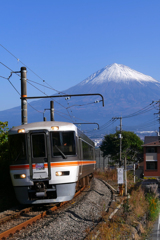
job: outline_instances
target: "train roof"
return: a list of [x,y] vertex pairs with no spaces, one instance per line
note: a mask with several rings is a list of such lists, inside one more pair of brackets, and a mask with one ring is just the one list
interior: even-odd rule
[[59,128],[58,132],[59,131],[67,131],[65,130],[76,131],[77,129],[77,127],[72,123],[67,122],[51,121],[45,121],[41,122],[37,122],[21,125],[14,127],[9,130],[9,135],[18,133],[17,131],[20,129],[24,129],[25,131],[25,132],[36,130],[45,130],[52,131],[51,127],[58,126]]

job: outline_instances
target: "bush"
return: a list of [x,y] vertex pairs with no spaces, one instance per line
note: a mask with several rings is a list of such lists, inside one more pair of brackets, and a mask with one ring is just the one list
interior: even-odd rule
[[9,154],[8,135],[8,122],[0,122],[0,184],[1,182],[0,187],[0,211],[2,211],[9,208],[14,206],[17,202],[16,200],[14,191],[12,185],[9,171],[10,159]]
[[160,202],[158,198],[154,195],[150,193],[147,193],[146,196],[146,200],[148,201],[149,205],[149,211],[148,216],[150,221],[153,221],[157,218],[160,211]]
[[4,160],[6,156],[7,158],[8,156],[8,127],[7,129],[8,125],[8,122],[0,122],[0,161]]

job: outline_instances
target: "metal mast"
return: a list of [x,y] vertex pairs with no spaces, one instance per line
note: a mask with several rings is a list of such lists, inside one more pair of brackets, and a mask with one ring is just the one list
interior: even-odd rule
[[20,70],[21,74],[21,119],[22,125],[25,124],[27,124],[27,100],[25,99],[23,99],[27,97],[27,86],[26,82],[27,78],[27,72],[26,67],[21,67],[21,72]]

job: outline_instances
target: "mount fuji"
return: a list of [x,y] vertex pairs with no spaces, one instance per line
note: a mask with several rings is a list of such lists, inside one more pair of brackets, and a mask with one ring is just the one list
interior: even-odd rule
[[[96,122],[100,125],[104,124],[113,117],[118,117],[130,114],[143,108],[152,102],[160,99],[160,82],[149,76],[134,70],[124,65],[115,63],[102,68],[78,84],[68,89],[63,91],[63,93],[70,94],[101,93],[104,98],[105,107],[101,107],[101,103],[95,103],[101,100],[101,98],[97,96],[91,97],[72,97],[68,100],[61,98],[55,98],[55,120],[78,122]],[[20,124],[20,107],[10,109],[0,112],[0,121],[9,121],[9,126],[15,126]],[[129,125],[138,124],[151,117],[153,118],[153,113],[148,112],[146,116],[142,115],[135,118],[127,119],[125,124]],[[29,122],[42,121],[44,115],[38,113],[28,106],[28,118]],[[49,108],[49,99],[41,100],[31,102],[31,105],[38,110],[43,112],[45,108]],[[46,112],[47,120],[49,117]],[[89,128],[89,125],[84,128]],[[94,126],[90,127],[90,129]]]
[[115,63],[114,64],[107,66],[96,72],[83,81],[79,84],[77,85],[84,85],[88,83],[95,84],[100,84],[108,82],[118,82],[116,83],[123,82],[128,83],[132,81],[138,81],[138,82],[143,84],[145,82],[157,82],[156,80],[149,76],[145,75],[130,68],[124,65]]

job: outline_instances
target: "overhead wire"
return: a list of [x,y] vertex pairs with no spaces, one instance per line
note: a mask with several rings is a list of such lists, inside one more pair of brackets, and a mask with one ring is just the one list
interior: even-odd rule
[[65,94],[67,94],[61,91],[59,91],[55,89],[49,84],[44,80],[43,81],[49,86],[50,86],[51,89],[59,93],[60,95],[60,93]]
[[[54,99],[54,103],[55,102],[67,110],[68,114],[71,119],[72,122],[72,119],[70,114],[66,108],[65,106],[64,106],[60,103],[53,98],[55,97],[50,96],[51,99]],[[32,84],[33,83],[27,82],[39,91],[45,95],[48,96],[47,94]]]
[[[26,67],[28,68],[26,69],[28,69],[35,75],[44,82],[49,85],[47,82],[45,82],[47,81],[42,78],[30,68],[23,62],[12,53],[6,48],[1,44],[0,45],[3,49],[4,49],[17,60],[21,63]],[[61,93],[66,94],[64,93],[59,91],[50,86],[52,89],[53,90],[59,93]]]
[[[47,94],[46,94],[38,88],[32,84],[33,83],[27,82],[39,91],[48,96]],[[0,62],[0,64],[1,64],[5,67],[12,72],[15,72],[13,70],[4,64],[5,63]],[[11,80],[10,82],[8,78],[6,78],[10,83],[12,86],[20,96],[20,93],[18,91],[11,82]],[[35,108],[29,103],[28,104],[28,105],[38,112],[40,113],[44,113],[43,112],[38,110]],[[61,106],[65,108],[64,106],[59,103],[60,102],[54,101],[60,104]],[[14,74],[18,75],[19,77],[21,76],[17,73]]]
[[[23,65],[27,67],[27,69],[28,69],[33,73],[44,82],[44,80],[46,84],[46,81],[43,79],[31,69],[24,63],[20,60],[6,48],[1,44],[0,45],[2,48],[3,48],[17,60],[23,64]],[[5,65],[6,64],[0,63],[9,69],[11,72],[12,70],[10,68]],[[56,89],[52,88],[53,90],[59,93],[62,93],[56,90]],[[70,117],[71,119],[71,117],[68,111],[67,111]],[[41,91],[42,93],[42,91],[37,88],[37,90]],[[65,108],[62,104],[59,105],[63,106]],[[32,86],[34,85],[30,83]],[[44,93],[44,94],[48,96],[48,95]],[[57,102],[58,104],[58,101],[54,101]],[[48,82],[47,84],[49,85]],[[36,88],[35,85],[34,87]]]
[[[47,81],[43,79],[30,68],[18,58],[6,48],[1,44],[0,45],[2,48],[3,48],[17,60],[23,64],[23,65],[27,67],[27,69],[28,69],[33,73],[44,82],[49,86],[51,87],[49,88],[55,91],[60,94],[60,93],[65,94],[64,92],[60,91],[59,91],[55,89],[50,85],[46,82]],[[56,102],[66,109],[68,113],[69,117],[70,116],[71,120],[72,122],[72,120],[71,116],[69,112],[66,108],[66,107],[61,104],[57,101],[53,100]],[[36,83],[37,82],[28,79],[28,81]],[[37,88],[37,90],[41,91],[42,93],[48,96],[48,95],[43,92]],[[39,84],[40,85],[44,87],[46,87],[45,85]],[[30,84],[36,88],[35,86],[30,83]],[[8,68],[8,69],[12,70],[9,68]]]
[[154,106],[158,103],[155,103],[152,107],[152,104],[155,102],[153,102],[151,103],[145,107],[131,114],[124,116],[123,115],[123,119],[126,118],[128,118],[140,115],[145,113],[153,109],[153,106]]
[[130,127],[132,126],[129,127],[127,126],[126,125],[125,129],[135,130],[139,130],[144,129],[148,127],[151,127],[155,125],[155,120],[151,120],[151,121],[145,123],[145,121],[143,124]]
[[[54,89],[52,87],[48,87],[42,84],[41,84],[29,79],[27,79],[27,82],[32,82],[36,84],[44,87],[52,90]],[[55,89],[55,91],[56,91],[56,90]]]
[[103,100],[100,100],[97,102],[96,101],[84,104],[75,104],[71,106],[67,107],[67,109],[75,106],[83,106],[90,105],[96,103],[98,103],[102,101]]
[[[21,94],[19,92],[9,79],[11,77],[11,73],[10,76],[8,78],[4,78],[7,79],[12,86],[19,95],[21,96]],[[13,70],[4,64],[5,63],[0,62],[0,64],[1,64],[12,72],[15,72]],[[40,113],[42,113],[42,112],[38,110],[29,103],[27,104],[36,111]],[[14,74],[18,75],[19,77],[21,76],[17,73]]]
[[[9,81],[9,82],[18,94],[21,95],[20,93],[9,79],[10,77],[7,78],[7,77],[0,76],[1,77]],[[34,81],[30,80],[27,82],[39,91],[41,92],[47,96],[49,96],[44,92],[42,91],[31,83],[32,82],[36,83]],[[33,109],[38,112],[42,114],[43,112],[44,111],[40,111],[38,110],[34,107],[28,102],[28,105]],[[5,67],[12,72],[14,71],[3,63],[1,61],[0,64],[1,64]],[[71,119],[72,121],[72,119],[70,114],[67,110],[68,114],[66,114],[62,112],[60,112],[59,113],[69,116]],[[67,108],[60,103],[54,99],[55,102],[60,105],[64,108],[66,109]],[[67,119],[67,118],[59,114],[58,113],[58,112],[59,111],[55,110],[56,114],[60,115],[61,116],[66,119]],[[86,120],[82,119],[76,117],[76,119],[78,119],[84,121]],[[21,76],[17,73],[14,74],[18,75],[19,77]],[[37,83],[38,84],[44,86],[44,85]]]
[[[154,107],[158,102],[155,103],[153,102],[151,103],[145,107],[133,113],[122,117],[123,118],[128,118],[137,116],[148,112],[149,111],[153,110]],[[115,118],[113,118],[101,126],[100,127],[98,130],[97,128],[98,132],[99,133],[103,130],[110,127],[112,124],[112,120],[118,120]],[[152,126],[151,124],[155,121],[151,121],[153,122],[146,124],[146,126]],[[90,130],[92,131],[87,131],[87,133],[90,133],[94,131],[95,130]],[[143,122],[143,127],[145,127],[144,124]]]
[[1,78],[8,79],[8,78],[1,76],[0,75]]
[[[103,127],[100,126],[98,130],[97,128],[98,134],[106,128],[108,128],[118,119],[110,119],[107,123],[103,125]],[[85,132],[87,133],[91,133],[95,131],[96,130],[91,129],[93,130],[87,131]]]

